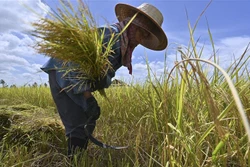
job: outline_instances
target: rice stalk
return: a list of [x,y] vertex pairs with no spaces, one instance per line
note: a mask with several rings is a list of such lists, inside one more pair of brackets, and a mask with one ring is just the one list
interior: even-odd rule
[[[210,42],[212,46],[214,61],[214,63],[218,64],[219,58],[217,61],[216,57],[216,53],[215,46],[213,41],[213,37],[209,26],[207,18],[206,19],[208,29],[209,39],[210,37]],[[214,68],[213,79],[212,83],[217,83],[218,79],[219,75],[218,77],[219,73],[218,75],[218,70],[215,66]]]
[[212,160],[215,161],[217,160],[218,156],[217,155],[220,150],[221,148],[222,150],[222,148],[225,144],[225,143],[228,139],[230,134],[228,132],[219,143],[218,145],[217,143],[217,145],[212,153]]
[[[35,29],[32,35],[36,37],[42,39],[36,43],[35,49],[41,54],[54,58],[56,58],[63,61],[64,65],[72,64],[66,68],[61,70],[65,70],[67,74],[69,71],[80,72],[77,77],[83,78],[87,78],[91,80],[100,79],[100,77],[106,74],[107,70],[111,69],[111,66],[108,60],[108,56],[112,53],[111,45],[106,46],[107,49],[103,52],[102,49],[103,46],[102,41],[104,37],[104,32],[99,32],[95,21],[91,13],[86,5],[82,1],[78,1],[78,5],[77,12],[69,2],[64,1],[60,0],[60,8],[56,9],[59,11],[52,10],[48,12],[49,17],[41,18],[39,22],[32,23]],[[114,39],[114,35],[110,38]]]
[[[216,126],[213,124],[211,125],[207,128],[207,129],[202,135],[197,142],[197,146],[200,146],[201,145],[203,140],[209,135],[214,128]],[[220,114],[217,118],[219,121],[223,119],[230,110],[234,107],[235,101],[231,101],[228,105]],[[240,93],[239,91],[239,95],[240,95],[245,92],[248,88],[247,85]]]
[[[171,71],[180,64],[184,62],[195,61],[199,61],[207,63],[215,67],[221,71],[221,72],[225,78],[233,96],[235,102],[238,109],[238,111],[240,115],[246,132],[248,137],[248,141],[250,142],[250,131],[249,122],[247,117],[244,111],[244,109],[240,99],[237,91],[229,75],[218,65],[213,62],[199,58],[190,58],[188,59],[179,61],[181,62],[176,63],[175,67],[174,67]],[[166,79],[169,80],[169,77]]]
[[148,73],[148,77],[150,84],[149,94],[151,95],[151,102],[153,109],[154,122],[155,124],[156,129],[157,133],[159,131],[159,127],[158,122],[159,121],[157,115],[158,115],[157,111],[156,102],[156,91],[153,90],[153,83],[152,78],[150,73],[150,69],[148,60],[146,58],[146,62]]

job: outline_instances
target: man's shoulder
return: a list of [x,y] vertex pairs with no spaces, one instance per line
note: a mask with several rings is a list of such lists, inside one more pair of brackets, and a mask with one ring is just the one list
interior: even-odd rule
[[103,33],[108,34],[115,33],[119,33],[120,32],[117,26],[115,25],[117,24],[113,24],[109,25],[105,25],[101,26],[98,28],[101,32],[106,31]]
[[48,72],[50,70],[56,70],[56,69],[61,67],[62,63],[60,60],[54,58],[50,58],[41,68],[43,71]]

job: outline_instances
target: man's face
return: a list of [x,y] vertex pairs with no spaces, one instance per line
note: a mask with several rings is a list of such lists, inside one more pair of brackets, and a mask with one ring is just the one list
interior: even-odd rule
[[135,35],[137,36],[135,37],[138,43],[142,43],[142,41],[150,36],[150,33],[144,29],[140,27],[136,26],[137,27]]
[[144,40],[150,36],[150,33],[144,29],[139,26],[136,26],[138,25],[131,23],[133,24],[130,24],[128,32],[128,36],[130,40],[130,44],[132,47],[136,47],[139,44],[143,42],[143,40]]

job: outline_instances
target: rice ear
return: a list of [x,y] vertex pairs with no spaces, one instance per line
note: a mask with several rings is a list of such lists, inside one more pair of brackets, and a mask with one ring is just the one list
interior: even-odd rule
[[34,47],[38,53],[43,54],[50,57],[55,58],[62,60],[66,64],[71,61],[71,66],[66,66],[62,69],[65,70],[65,74],[71,71],[78,71],[81,75],[76,77],[83,77],[79,80],[85,80],[86,78],[93,81],[98,80],[105,76],[108,70],[112,70],[111,64],[108,58],[113,52],[112,47],[115,42],[118,38],[112,33],[111,39],[103,50],[104,30],[100,35],[96,22],[93,17],[87,5],[80,0],[78,2],[77,9],[74,9],[72,4],[70,2],[66,2],[62,0],[58,0],[60,1],[60,5],[57,10],[58,11],[52,10],[49,13],[49,17],[41,18],[40,21],[33,23],[34,30],[32,34],[33,36],[42,39],[38,41]]

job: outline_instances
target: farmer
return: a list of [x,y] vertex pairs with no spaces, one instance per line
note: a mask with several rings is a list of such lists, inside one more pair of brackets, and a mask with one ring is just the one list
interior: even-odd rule
[[[91,135],[94,129],[96,121],[100,115],[100,108],[95,98],[92,94],[93,91],[101,89],[108,88],[111,84],[111,80],[115,75],[115,71],[119,69],[121,66],[125,66],[129,69],[129,74],[132,74],[131,56],[133,51],[138,44],[140,44],[147,48],[154,50],[162,50],[166,48],[168,42],[165,34],[161,27],[163,21],[163,17],[160,11],[150,4],[145,3],[136,8],[126,4],[117,4],[115,8],[115,12],[119,22],[107,27],[101,27],[99,28],[101,32],[105,29],[105,37],[103,41],[104,46],[109,40],[112,33],[118,35],[134,15],[137,14],[135,18],[132,22],[122,34],[114,45],[112,46],[113,52],[109,59],[112,65],[113,71],[109,70],[106,76],[100,81],[93,84],[88,84],[88,82],[83,86],[77,85],[78,80],[74,78],[78,74],[74,72],[69,72],[65,77],[64,73],[59,69],[63,66],[61,61],[53,58],[51,58],[42,68],[42,70],[49,74],[49,80],[51,92],[58,111],[66,132],[68,147],[68,156],[72,155],[76,149],[82,150],[87,148],[89,138],[83,125],[88,121],[89,126],[87,128],[87,132]],[[65,89],[70,87],[70,89]]]

